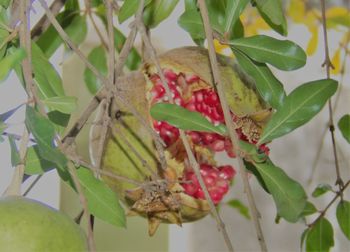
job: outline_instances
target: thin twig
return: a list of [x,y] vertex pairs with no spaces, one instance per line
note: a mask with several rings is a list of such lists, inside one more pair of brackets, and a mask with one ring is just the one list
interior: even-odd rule
[[88,16],[97,34],[100,39],[101,44],[102,44],[105,49],[108,49],[108,45],[103,36],[101,32],[96,23],[91,11],[91,0],[84,0],[87,16]]
[[[340,71],[341,75],[339,82],[339,88],[335,99],[333,111],[337,111],[337,110],[342,92],[345,76],[347,64],[347,60],[350,53],[348,50],[349,45],[350,41],[350,29],[349,27],[348,35],[346,41],[342,46],[344,51],[344,56],[341,65],[342,66]],[[307,181],[308,185],[311,185],[312,182],[315,174],[318,163],[320,160],[320,155],[322,151],[324,144],[324,139],[327,133],[328,127],[327,125],[322,133],[321,142],[321,143],[317,145],[318,147],[318,151],[317,149],[316,155],[312,164],[312,169],[309,177]]]
[[[23,61],[22,65],[25,85],[29,100],[35,101],[34,92],[35,94],[34,84],[32,76],[31,57],[31,43],[29,29],[30,23],[29,25],[30,16],[29,9],[31,5],[30,0],[24,0],[20,2],[19,12],[21,24],[20,27],[20,43],[21,47],[25,49],[27,56]],[[29,141],[29,133],[26,127],[24,130],[22,139],[20,144],[19,153],[20,163],[16,167],[12,179],[11,183],[5,192],[5,195],[21,195],[21,185],[23,181],[27,150]]]
[[[336,140],[334,131],[335,131],[333,116],[332,102],[330,97],[328,102],[329,116],[329,128],[331,135],[333,151],[335,165],[336,177],[336,182],[335,184],[339,186],[339,187],[340,192],[342,188],[344,183],[341,177],[339,163],[336,145]],[[327,78],[330,79],[330,68],[334,68],[331,62],[329,55],[328,39],[326,21],[327,23],[326,17],[326,13],[325,0],[321,0],[322,18],[323,34],[324,38],[325,60],[323,64],[326,68],[326,70]]]
[[101,164],[104,150],[108,133],[109,127],[111,120],[110,114],[113,94],[112,96],[115,73],[114,74],[115,56],[114,36],[113,17],[113,11],[112,4],[111,0],[105,0],[107,11],[107,22],[108,44],[108,82],[106,86],[107,92],[107,96],[105,100],[106,102],[102,108],[104,109],[102,119],[102,121],[96,153],[95,165],[97,169],[101,169]]
[[[204,0],[198,0],[199,7],[203,21],[205,31],[208,45],[211,67],[213,74],[214,82],[216,85],[224,115],[225,120],[225,124],[227,125],[230,138],[236,153],[240,153],[238,152],[239,144],[238,139],[231,117],[229,108],[227,102],[222,84],[215,51],[213,41],[213,35],[209,20],[208,11]],[[247,194],[249,205],[257,235],[258,240],[260,245],[261,251],[267,251],[267,247],[265,241],[262,229],[259,220],[259,214],[255,203],[254,198],[248,179],[247,174],[242,158],[238,156],[238,160],[240,172],[243,181],[244,189]]]
[[343,198],[342,197],[343,193],[348,186],[349,186],[350,182],[350,179],[348,182],[344,184],[342,188],[338,191],[334,197],[327,205],[324,210],[322,210],[317,218],[310,224],[307,225],[310,227],[311,227],[315,225],[319,219],[320,219],[325,215],[328,210],[333,204],[337,199],[339,197]]
[[79,200],[84,210],[84,214],[86,219],[87,219],[87,229],[88,239],[89,251],[93,252],[96,251],[96,247],[94,241],[93,232],[92,228],[90,220],[89,222],[90,215],[87,200],[83,192],[83,190],[79,181],[79,180],[76,169],[72,162],[68,162],[67,166],[70,174],[73,180],[76,189],[79,196]]
[[35,179],[30,185],[27,189],[23,194],[24,197],[28,195],[28,194],[35,186],[40,180],[43,176],[43,174],[39,174],[41,175],[38,175]]
[[[31,36],[33,40],[34,40],[38,39],[40,35],[48,29],[50,25],[50,22],[45,14],[41,17],[41,18],[33,28],[31,32]],[[54,16],[56,16],[60,11],[67,1],[68,0],[56,0],[51,4],[50,9]]]

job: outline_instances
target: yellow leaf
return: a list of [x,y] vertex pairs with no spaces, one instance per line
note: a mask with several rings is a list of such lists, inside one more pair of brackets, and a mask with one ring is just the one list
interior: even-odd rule
[[287,13],[291,18],[294,22],[303,22],[303,21],[305,17],[305,2],[302,0],[291,0],[290,3]]
[[334,70],[333,68],[331,69],[331,73],[335,75],[340,73],[341,67],[340,52],[340,48],[338,48],[333,56],[331,60],[333,67],[334,65]]
[[218,40],[214,39],[214,43],[215,51],[220,54],[228,56],[233,56],[232,50],[231,50],[229,46],[221,44]]
[[326,17],[327,19],[330,18],[346,16],[348,15],[348,10],[346,8],[340,7],[333,7],[329,8],[326,12]]
[[309,25],[308,28],[311,34],[311,37],[308,43],[308,45],[306,51],[307,55],[309,55],[309,56],[315,53],[316,50],[318,45],[318,27],[315,25]]

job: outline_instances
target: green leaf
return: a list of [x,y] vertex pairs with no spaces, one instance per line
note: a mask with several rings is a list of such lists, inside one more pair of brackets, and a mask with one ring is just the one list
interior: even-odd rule
[[[118,16],[118,20],[120,24],[122,23],[136,13],[138,9],[140,1],[130,0],[125,0],[119,11]],[[150,3],[151,3],[152,0],[146,0],[144,4],[146,6]]]
[[269,25],[269,26],[282,35],[285,36],[287,35],[287,24],[282,7],[282,5],[281,0],[255,0],[259,12],[262,17]]
[[36,145],[28,148],[26,157],[25,168],[25,174],[30,175],[39,175],[43,174],[48,171],[53,169],[57,166],[55,164],[41,157],[38,145]]
[[268,157],[267,157],[265,153],[260,153],[256,145],[252,144],[242,140],[239,140],[239,145],[240,151],[244,152],[242,153],[243,157],[247,160],[247,159],[252,160],[255,162],[262,162],[266,161]]
[[[67,10],[57,16],[57,19],[74,44],[78,46],[80,44],[85,40],[87,34],[87,30],[86,17],[75,14],[73,14],[74,12]],[[53,54],[63,43],[63,41],[54,27],[50,26],[40,37],[37,42],[37,44],[49,59]]]
[[53,110],[55,111],[51,111],[47,114],[50,121],[61,127],[65,128],[68,124],[70,117],[70,115],[68,114],[63,113]]
[[8,75],[13,68],[17,65],[26,57],[26,53],[24,49],[23,48],[19,48],[14,50],[13,50],[11,54],[8,55],[4,58],[0,60],[0,82],[4,80]]
[[349,114],[345,114],[338,122],[338,127],[340,130],[343,136],[349,144],[350,142],[350,116]]
[[255,81],[257,90],[263,99],[270,105],[274,108],[279,108],[283,103],[286,96],[282,83],[276,78],[268,67],[263,63],[259,63],[252,60],[242,52],[234,50],[234,52],[239,64],[247,75],[252,77]]
[[14,139],[13,135],[9,135],[8,137],[10,145],[11,153],[11,165],[14,167],[18,165],[21,161],[17,147],[16,143],[15,142],[15,137]]
[[333,231],[333,229],[331,223],[325,218],[321,218],[307,231],[306,238],[306,251],[309,252],[316,252],[314,251],[321,252],[325,252],[330,250],[330,248],[334,246]]
[[59,96],[65,96],[64,92],[61,78],[54,67],[50,63],[45,55],[38,46],[34,43],[32,43],[32,60],[34,76],[34,79],[37,85],[38,92],[41,99],[46,99],[50,97]]
[[336,215],[338,223],[342,231],[349,241],[350,239],[350,202],[344,200],[340,202],[339,203],[336,210]]
[[3,8],[7,9],[10,4],[11,0],[0,0],[0,4]]
[[317,208],[310,202],[308,200],[303,211],[301,215],[302,216],[306,216],[311,215],[317,212]]
[[[88,56],[88,59],[90,63],[96,67],[96,68],[102,75],[107,76],[107,60],[105,51],[103,47],[102,46],[98,46],[91,50],[91,51]],[[87,87],[91,94],[96,94],[97,92],[103,84],[100,79],[96,77],[96,76],[89,68],[85,68],[84,73],[84,80]]]
[[299,46],[293,42],[288,40],[279,40],[268,36],[262,35],[257,35],[255,36],[235,39],[230,41],[230,45],[246,54],[251,58],[258,62],[264,63],[268,63],[272,65],[281,70],[289,71],[297,69],[303,67],[306,63],[306,55],[303,49]]
[[228,200],[227,205],[238,210],[241,215],[248,219],[250,219],[251,218],[249,213],[249,209],[239,200],[237,199],[233,199],[229,201]]
[[254,164],[249,162],[245,160],[244,159],[244,164],[246,169],[255,176],[255,177],[259,183],[262,188],[269,194],[271,194],[269,190],[266,185],[266,184],[258,170],[254,165]]
[[7,124],[3,123],[5,122],[0,121],[0,143],[3,142],[2,133],[3,135],[4,130],[8,127]]
[[304,230],[301,236],[300,243],[300,251],[304,250],[303,249],[303,245],[305,241],[305,239],[309,231],[309,228],[308,228]]
[[221,125],[215,126],[204,117],[198,112],[190,111],[182,107],[175,104],[163,103],[157,103],[151,107],[150,113],[153,118],[159,121],[165,121],[170,124],[176,127],[184,130],[188,130],[208,132],[214,132],[221,135],[225,135],[227,131],[225,125]]
[[283,105],[271,118],[264,129],[264,130],[258,144],[265,143],[290,132],[311,120],[323,107],[327,101],[337,90],[338,84],[335,80],[329,79],[324,79],[306,83],[296,88],[290,95],[286,97]]
[[55,96],[57,97],[52,97],[42,100],[43,103],[50,108],[50,109],[59,111],[63,113],[68,114],[72,113],[76,108],[77,104],[77,99],[76,97],[68,96]]
[[206,38],[205,33],[203,26],[202,20],[200,14],[197,10],[198,9],[193,9],[186,11],[179,17],[178,21],[178,25],[182,28],[188,32],[193,40],[201,40]]
[[234,1],[228,1],[225,13],[225,32],[226,32],[230,33],[234,27],[235,23],[239,20],[239,17],[242,12],[246,6],[248,4],[249,0],[238,0]]
[[[6,52],[6,50],[7,44],[2,44],[9,35],[9,32],[7,30],[3,29],[2,30],[0,25],[0,46],[3,45],[1,49],[0,47],[0,59],[2,59]],[[0,17],[0,21],[1,23],[1,19]],[[0,12],[1,14],[1,9]]]
[[146,26],[150,28],[154,28],[165,19],[170,15],[176,6],[179,0],[154,0],[149,4],[148,4],[144,10],[144,14],[143,19]]
[[273,198],[275,202],[277,210],[278,215],[282,217],[288,221],[294,223],[298,221],[301,215],[305,208],[307,196],[303,188],[299,183],[292,179],[280,168],[276,166],[269,162],[264,163],[256,163],[254,164],[261,176]]
[[116,226],[120,226],[125,227],[126,221],[125,215],[123,209],[119,203],[117,196],[106,184],[94,177],[91,171],[85,168],[79,168],[77,171],[79,181],[83,189],[84,193],[87,199],[88,207],[91,213],[96,217],[107,222]]
[[40,155],[40,156],[46,160],[49,160],[57,165],[61,170],[65,170],[66,166],[67,160],[63,154],[59,151],[57,147],[54,146],[54,141],[55,133],[53,124],[46,118],[41,115],[37,112],[31,107],[27,106],[26,110],[26,114],[25,123],[28,129],[33,135],[37,143]]
[[313,198],[314,197],[318,197],[324,194],[329,191],[332,191],[332,187],[328,184],[319,184],[312,193]]

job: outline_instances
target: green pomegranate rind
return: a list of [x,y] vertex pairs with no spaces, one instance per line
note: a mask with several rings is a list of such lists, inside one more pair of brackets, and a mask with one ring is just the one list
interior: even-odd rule
[[0,251],[24,251],[28,252],[55,251],[75,252],[88,250],[87,239],[82,229],[71,219],[66,215],[40,202],[22,197],[12,196],[0,198]]

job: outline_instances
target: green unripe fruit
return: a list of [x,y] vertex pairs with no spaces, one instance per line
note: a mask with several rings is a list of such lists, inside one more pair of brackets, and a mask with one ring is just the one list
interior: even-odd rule
[[64,214],[37,201],[21,197],[12,196],[0,199],[0,251],[22,252],[59,251],[75,251],[88,251],[86,236],[83,231],[74,221]]

